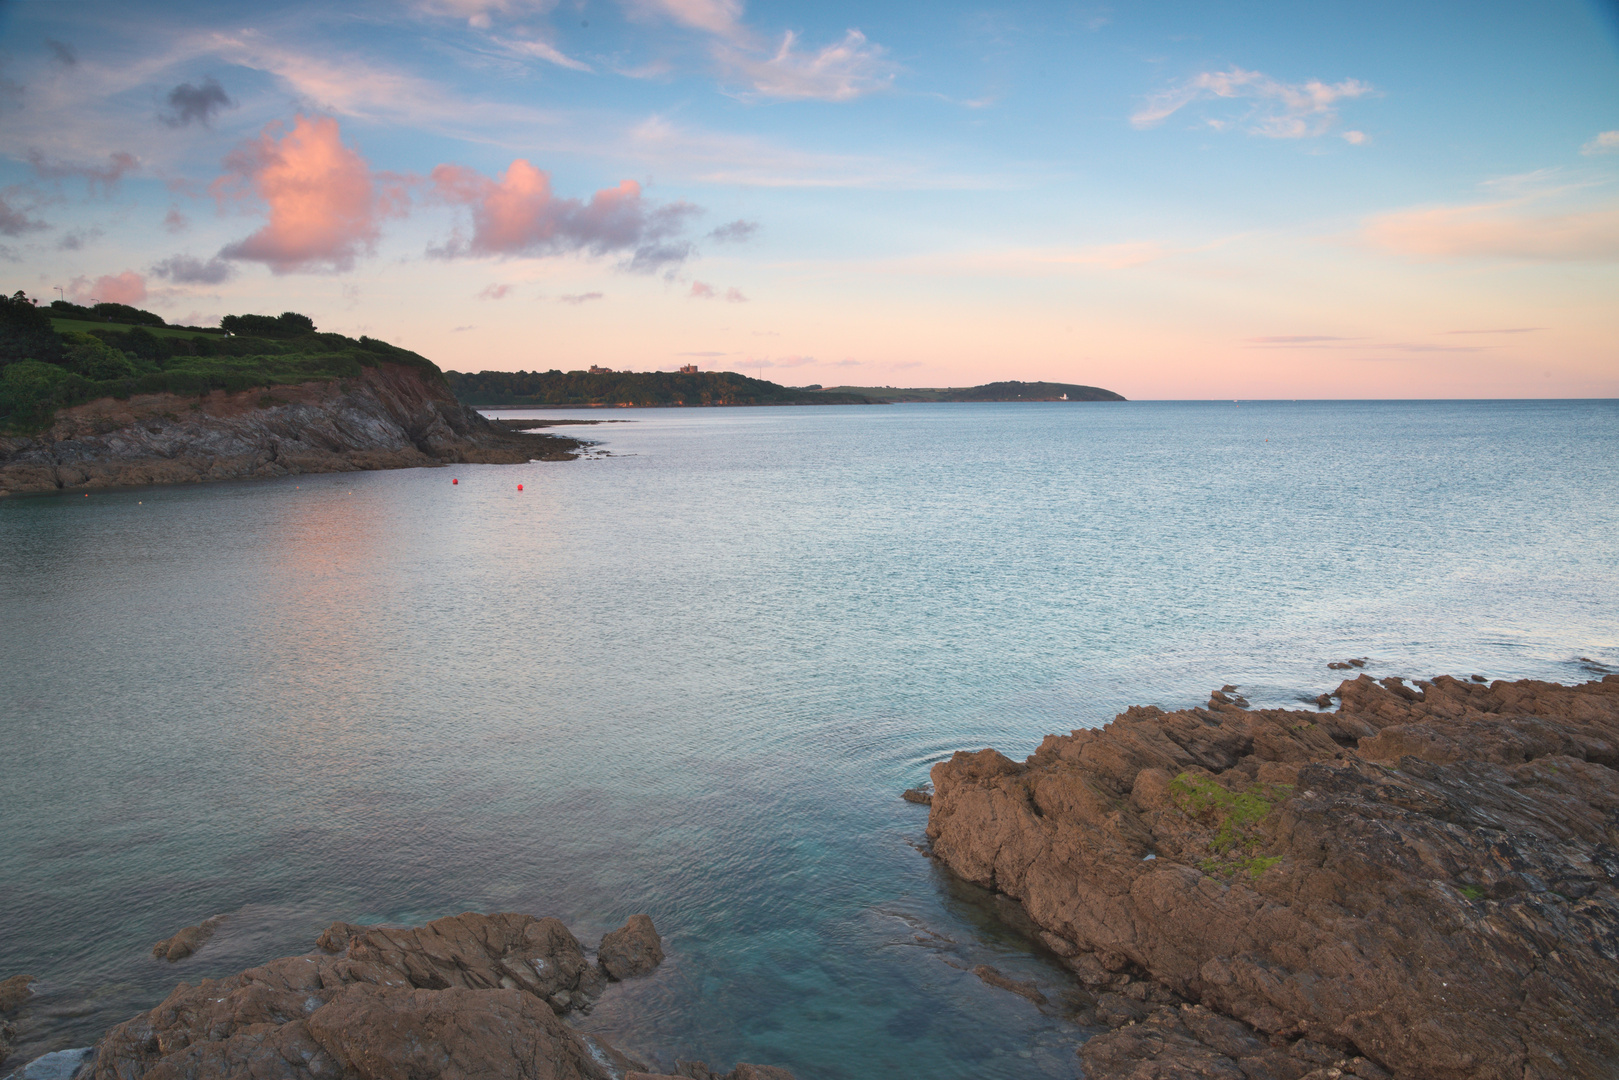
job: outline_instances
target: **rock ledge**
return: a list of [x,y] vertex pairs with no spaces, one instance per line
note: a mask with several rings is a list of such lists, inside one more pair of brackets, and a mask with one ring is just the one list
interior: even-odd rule
[[1375,1080],[1540,1080],[1613,1077],[1619,1038],[1619,675],[1573,687],[1530,681],[1486,685],[1444,677],[1415,684],[1363,675],[1339,686],[1337,711],[1247,710],[1218,696],[1205,708],[1171,712],[1134,706],[1103,728],[1050,737],[1021,765],[989,749],[935,765],[928,833],[935,854],[962,876],[1020,900],[1051,946],[1091,989],[1095,1019],[1117,1029],[1087,1042],[1081,1052],[1089,1080],[1182,1076],[1261,1080],[1350,1075]]

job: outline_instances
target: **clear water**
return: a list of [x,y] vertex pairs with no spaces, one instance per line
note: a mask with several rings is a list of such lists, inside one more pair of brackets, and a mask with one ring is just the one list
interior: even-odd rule
[[[993,745],[1020,757],[1049,732],[1102,723],[1128,704],[1190,705],[1230,681],[1258,704],[1291,704],[1337,685],[1326,661],[1368,655],[1373,674],[1587,678],[1588,660],[1619,665],[1619,403],[1044,404],[623,411],[590,432],[612,456],[574,462],[375,473],[9,500],[0,505],[0,970],[42,978],[21,1055],[85,1044],[174,985],[305,949],[329,920],[417,922],[467,909],[558,914],[589,944],[632,912],[649,911],[667,937],[670,959],[653,977],[616,986],[583,1025],[667,1066],[673,1056],[779,1063],[812,1077],[1073,1077],[1081,1031],[1064,1017],[1061,968],[996,919],[993,899],[950,878],[919,852],[927,811],[897,798],[951,750]],[[202,953],[173,967],[150,959],[151,942],[220,911],[233,913]],[[983,961],[1043,985],[1046,1008],[981,984],[967,969]]]

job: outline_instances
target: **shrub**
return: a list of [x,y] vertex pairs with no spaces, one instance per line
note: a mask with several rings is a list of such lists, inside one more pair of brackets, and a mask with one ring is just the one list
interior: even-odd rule
[[134,366],[123,351],[112,347],[98,337],[83,333],[68,333],[60,335],[63,341],[63,366],[94,381],[102,381],[134,377],[136,373]]

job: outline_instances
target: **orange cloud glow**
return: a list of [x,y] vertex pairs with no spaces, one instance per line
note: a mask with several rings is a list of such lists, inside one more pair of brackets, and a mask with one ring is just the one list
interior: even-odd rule
[[545,255],[579,251],[600,255],[622,251],[631,253],[626,269],[651,270],[680,263],[691,254],[691,244],[671,239],[687,217],[698,210],[686,202],[655,206],[644,200],[639,183],[626,179],[615,187],[598,190],[587,203],[553,195],[549,174],[523,159],[514,160],[499,180],[492,180],[467,167],[447,164],[437,166],[430,174],[436,196],[446,202],[470,207],[474,231],[471,240],[454,239],[433,253],[448,257],[462,255]]
[[116,275],[104,275],[92,281],[83,276],[73,279],[68,291],[76,303],[100,302],[134,305],[144,302],[149,295],[143,276],[133,271],[125,271]]
[[362,155],[343,143],[337,122],[329,117],[308,118],[299,114],[291,131],[283,134],[280,122],[269,124],[256,140],[243,145],[226,158],[227,173],[211,187],[217,198],[256,196],[269,206],[269,222],[257,232],[220,252],[225,258],[265,262],[275,274],[306,271],[351,269],[357,254],[372,249],[378,237],[380,219],[403,210],[409,202],[401,184],[380,186]]

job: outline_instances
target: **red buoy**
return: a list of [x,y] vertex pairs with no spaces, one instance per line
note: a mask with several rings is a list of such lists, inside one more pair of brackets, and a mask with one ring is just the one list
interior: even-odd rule
[[452,481],[452,485],[454,485],[458,484],[458,479],[453,478]]
[[517,491],[522,491],[523,489],[523,485],[518,483],[517,487]]

